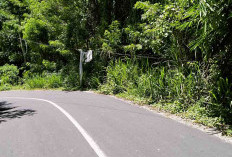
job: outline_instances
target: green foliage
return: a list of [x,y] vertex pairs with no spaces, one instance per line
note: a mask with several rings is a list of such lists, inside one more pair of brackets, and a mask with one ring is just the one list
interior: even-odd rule
[[113,21],[111,25],[109,26],[109,30],[105,30],[104,36],[104,40],[102,46],[102,48],[103,52],[104,52],[110,55],[111,53],[115,53],[118,49],[121,42],[121,38],[122,34],[121,30],[119,29],[120,23],[117,21]]
[[32,77],[30,77],[24,76],[24,85],[26,88],[33,89],[44,89],[55,88],[59,88],[63,86],[63,83],[60,75],[58,74],[53,74],[45,73],[41,75],[35,75]]
[[218,116],[219,117],[212,116],[206,107],[204,107],[201,103],[203,102],[199,101],[198,103],[190,107],[187,112],[183,114],[183,116],[189,118],[193,120],[197,123],[198,123],[211,127],[219,127],[221,123],[222,124],[223,124],[223,120],[222,118]]
[[75,68],[75,66],[71,65],[64,67],[61,72],[62,79],[64,80],[64,85],[65,89],[69,90],[73,90],[80,89],[79,75],[78,71],[78,67]]
[[19,73],[19,68],[18,70],[17,66],[7,64],[5,65],[0,67],[0,85],[2,86],[15,85],[17,84],[19,79],[18,75]]
[[55,62],[51,61],[53,62],[51,62],[47,60],[43,60],[42,63],[44,67],[44,71],[45,70],[49,72],[51,72],[55,71],[57,66]]
[[223,117],[227,123],[232,123],[231,117],[232,115],[232,84],[228,82],[228,78],[224,79],[220,77],[218,81],[217,82],[216,86],[214,86],[212,91],[210,91],[211,98],[213,103],[215,103],[210,107],[214,110],[216,110],[218,111],[213,113],[216,115],[219,115]]
[[[170,100],[172,101],[176,101],[180,102],[183,106],[182,108],[187,107],[192,103],[200,99],[201,95],[205,92],[205,81],[197,64],[198,63],[192,63],[188,65],[190,70],[186,73],[184,73],[183,69],[167,69],[166,67],[162,67],[145,70],[145,72],[139,67],[138,63],[135,63],[131,60],[127,60],[124,62],[118,59],[115,63],[111,62],[107,69],[107,81],[104,89],[111,90],[115,94],[123,92],[127,92],[132,94],[136,94],[141,97],[152,98],[152,101],[157,102],[164,100],[166,101]],[[192,65],[195,64],[195,66]]]
[[23,35],[24,39],[25,39],[33,41],[40,41],[42,42],[47,40],[47,34],[46,23],[43,21],[39,19],[31,18],[27,20],[25,25],[24,28],[24,33],[23,31],[24,37]]
[[0,91],[5,91],[13,89],[12,88],[12,86],[8,84],[4,84],[0,86]]
[[134,66],[132,61],[130,60],[125,61],[127,62],[123,62],[122,60],[118,60],[115,62],[111,62],[106,71],[107,71],[107,84],[102,86],[101,89],[104,93],[111,93],[111,91],[115,94],[121,93],[126,91],[131,88],[133,88],[133,83],[135,83],[138,78],[138,75],[139,71],[137,66]]

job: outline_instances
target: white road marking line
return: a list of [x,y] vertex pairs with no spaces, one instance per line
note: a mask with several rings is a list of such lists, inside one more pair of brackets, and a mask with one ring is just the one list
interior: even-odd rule
[[99,157],[107,157],[103,151],[102,151],[98,145],[93,139],[87,132],[73,117],[65,110],[61,107],[59,106],[55,103],[51,101],[43,99],[36,98],[32,98],[16,97],[1,97],[1,99],[5,99],[3,98],[10,99],[19,99],[34,100],[43,101],[51,104],[58,109],[69,119],[82,135],[89,144],[91,147],[95,152],[98,156]]

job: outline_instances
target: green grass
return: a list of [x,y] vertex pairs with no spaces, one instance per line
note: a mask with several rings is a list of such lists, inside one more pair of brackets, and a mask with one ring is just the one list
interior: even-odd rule
[[24,90],[42,89],[63,89],[63,81],[60,75],[55,73],[50,73],[52,74],[46,73],[45,73],[41,75],[36,75],[28,77],[25,77],[18,82],[13,84],[5,83],[0,86],[0,91],[13,90],[19,90],[26,89]]
[[27,78],[24,80],[24,84],[22,85],[27,89],[48,89],[59,88],[63,86],[63,83],[60,75],[56,74],[46,74],[42,75],[37,75],[33,77]]
[[[122,61],[119,60],[111,63],[107,68],[107,76],[104,84],[99,86],[99,92],[105,94],[109,94],[132,101],[138,104],[145,105],[147,104],[154,109],[160,110],[180,116],[183,118],[190,119],[197,123],[210,127],[215,127],[225,135],[232,136],[231,132],[232,125],[231,120],[231,116],[230,102],[231,98],[230,85],[227,80],[220,79],[217,85],[213,86],[208,82],[208,78],[206,78],[200,69],[199,65],[195,63],[186,64],[184,68],[174,68],[160,67],[150,68],[146,65],[142,66],[138,63],[131,60]],[[225,95],[226,100],[221,96]]]

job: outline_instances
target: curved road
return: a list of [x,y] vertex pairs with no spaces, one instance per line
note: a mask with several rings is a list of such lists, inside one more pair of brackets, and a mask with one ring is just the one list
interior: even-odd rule
[[8,92],[0,92],[0,157],[232,157],[232,145],[225,142],[211,135],[159,115],[139,107],[131,105],[111,97],[84,92],[39,91],[10,91]]

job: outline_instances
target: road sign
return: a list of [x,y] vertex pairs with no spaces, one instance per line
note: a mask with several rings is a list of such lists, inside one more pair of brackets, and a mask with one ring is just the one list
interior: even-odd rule
[[91,61],[92,59],[92,50],[90,50],[85,53],[86,59],[85,61],[86,63]]

